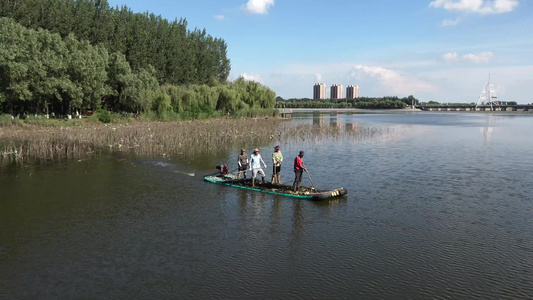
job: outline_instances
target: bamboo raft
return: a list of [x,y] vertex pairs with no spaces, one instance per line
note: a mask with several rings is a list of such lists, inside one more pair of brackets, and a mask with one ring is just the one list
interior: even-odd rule
[[216,175],[208,175],[204,176],[204,180],[208,182],[218,184],[244,189],[278,195],[302,199],[312,200],[316,201],[323,200],[330,198],[343,196],[347,194],[347,190],[343,187],[331,190],[323,190],[302,186],[297,191],[293,191],[293,189],[290,185],[265,182],[256,179],[253,183],[251,178],[243,179],[237,179],[235,175],[231,174],[220,174]]

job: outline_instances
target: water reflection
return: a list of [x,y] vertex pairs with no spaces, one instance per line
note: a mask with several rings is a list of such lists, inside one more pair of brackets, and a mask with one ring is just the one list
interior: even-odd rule
[[[339,133],[341,131],[350,132],[352,133],[357,131],[359,124],[352,122],[354,117],[354,113],[352,112],[341,113],[337,112],[331,112],[327,114],[322,114],[316,111],[312,113],[313,125],[319,128],[325,128],[329,118],[329,126],[338,129]],[[344,116],[347,118],[339,118],[339,115]]]
[[293,219],[292,217],[293,223],[292,225],[293,231],[292,230],[293,242],[292,244],[294,248],[294,246],[299,246],[303,236],[305,232],[304,230],[304,226],[303,225],[305,220],[305,216],[302,209],[302,201],[298,200],[296,200],[292,203],[294,203],[293,210]]
[[345,123],[345,130],[348,132],[356,132],[358,129],[358,123]]
[[483,137],[483,141],[486,142],[490,142],[490,139],[492,134],[494,130],[494,125],[497,121],[497,118],[496,118],[491,115],[488,118],[486,126],[480,127],[480,131]]
[[[279,195],[275,195],[223,186],[219,186],[220,194],[225,196],[223,198],[228,200],[227,204],[231,207],[232,195],[237,193],[236,206],[237,220],[240,229],[255,234],[259,231],[266,231],[278,233],[287,232],[286,238],[290,238],[292,248],[296,249],[304,238],[306,231],[306,212],[312,207],[318,208],[321,213],[321,217],[324,221],[329,218],[335,218],[335,215],[330,216],[328,212],[340,207],[344,207],[347,203],[347,197],[334,198],[330,200],[320,201],[313,201],[297,199]],[[230,210],[227,218],[231,219],[232,212]]]
[[321,116],[320,112],[313,112],[312,116],[313,124],[314,125],[321,127],[325,126],[326,122],[325,118]]
[[480,130],[482,134],[484,142],[489,142],[490,140],[490,138],[494,130],[494,128],[492,127],[481,127]]

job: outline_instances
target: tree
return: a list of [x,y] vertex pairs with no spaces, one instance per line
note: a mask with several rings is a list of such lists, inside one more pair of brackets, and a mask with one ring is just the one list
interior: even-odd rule
[[44,113],[48,114],[50,107],[57,108],[53,111],[62,112],[61,106],[57,103],[62,99],[62,91],[72,89],[72,84],[66,72],[70,58],[70,55],[66,45],[58,34],[52,34],[47,31],[41,29],[37,31],[37,45],[40,49],[39,54],[35,56],[35,60],[41,67],[40,72],[36,72],[31,84],[34,97],[34,101],[36,106],[36,113]]
[[86,40],[78,41],[73,35],[69,35],[65,41],[65,43],[70,54],[69,64],[66,72],[69,78],[76,87],[71,91],[75,92],[68,97],[72,100],[69,104],[69,114],[72,113],[72,108],[79,109],[95,109],[100,107],[100,102],[103,96],[110,93],[110,88],[106,85],[107,77],[107,73],[106,69],[108,65],[108,61],[109,57],[106,49],[100,46],[94,47]]
[[118,52],[124,54],[133,71],[138,71],[151,65],[156,71],[155,75],[160,84],[168,83],[175,84],[211,84],[213,78],[222,83],[226,83],[230,72],[230,61],[227,57],[227,46],[224,40],[210,36],[205,29],[195,29],[188,32],[186,19],[181,19],[170,22],[162,17],[149,13],[134,13],[125,5],[119,8],[110,8],[107,0],[26,0],[22,1],[6,0],[0,0],[0,16],[10,17],[28,28],[35,29],[42,28],[61,35],[65,39],[71,34],[75,35],[79,41],[87,40],[93,45],[103,44],[107,48],[109,53]]
[[38,50],[36,46],[37,37],[35,32],[26,30],[24,27],[6,18],[0,18],[0,58],[0,103],[5,103],[9,112],[14,115],[15,110],[23,111],[25,108],[24,101],[30,101],[33,95],[30,89],[31,79],[33,77],[30,73],[39,73],[38,64],[32,63],[32,57]]
[[237,94],[236,90],[232,89],[227,86],[219,86],[218,89],[219,99],[218,97],[217,105],[216,109],[219,110],[230,113],[235,111],[237,110],[239,106],[240,100]]
[[153,105],[154,98],[156,97],[159,86],[156,77],[154,77],[155,69],[150,66],[146,69],[142,69],[135,73],[132,82],[131,80],[132,85],[127,86],[123,91],[120,101],[121,107],[127,112],[131,112],[138,113],[150,111]]

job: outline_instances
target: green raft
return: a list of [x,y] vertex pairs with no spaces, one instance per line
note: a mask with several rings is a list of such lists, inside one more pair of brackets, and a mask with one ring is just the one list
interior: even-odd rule
[[225,175],[208,175],[204,176],[204,180],[212,183],[225,185],[238,188],[261,192],[272,194],[285,196],[302,199],[319,201],[317,200],[323,200],[334,197],[338,197],[346,195],[347,191],[344,187],[332,190],[323,190],[307,187],[301,187],[297,192],[292,190],[292,186],[267,182],[263,182],[260,180],[255,180],[254,184],[251,179],[237,179],[233,174],[229,174]]

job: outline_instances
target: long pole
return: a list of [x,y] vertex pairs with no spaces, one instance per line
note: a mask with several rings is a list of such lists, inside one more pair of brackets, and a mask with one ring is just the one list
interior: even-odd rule
[[316,190],[316,188],[314,184],[308,171],[307,172],[307,167],[304,168],[306,169],[304,169],[306,173],[307,174],[310,181],[314,189]]

